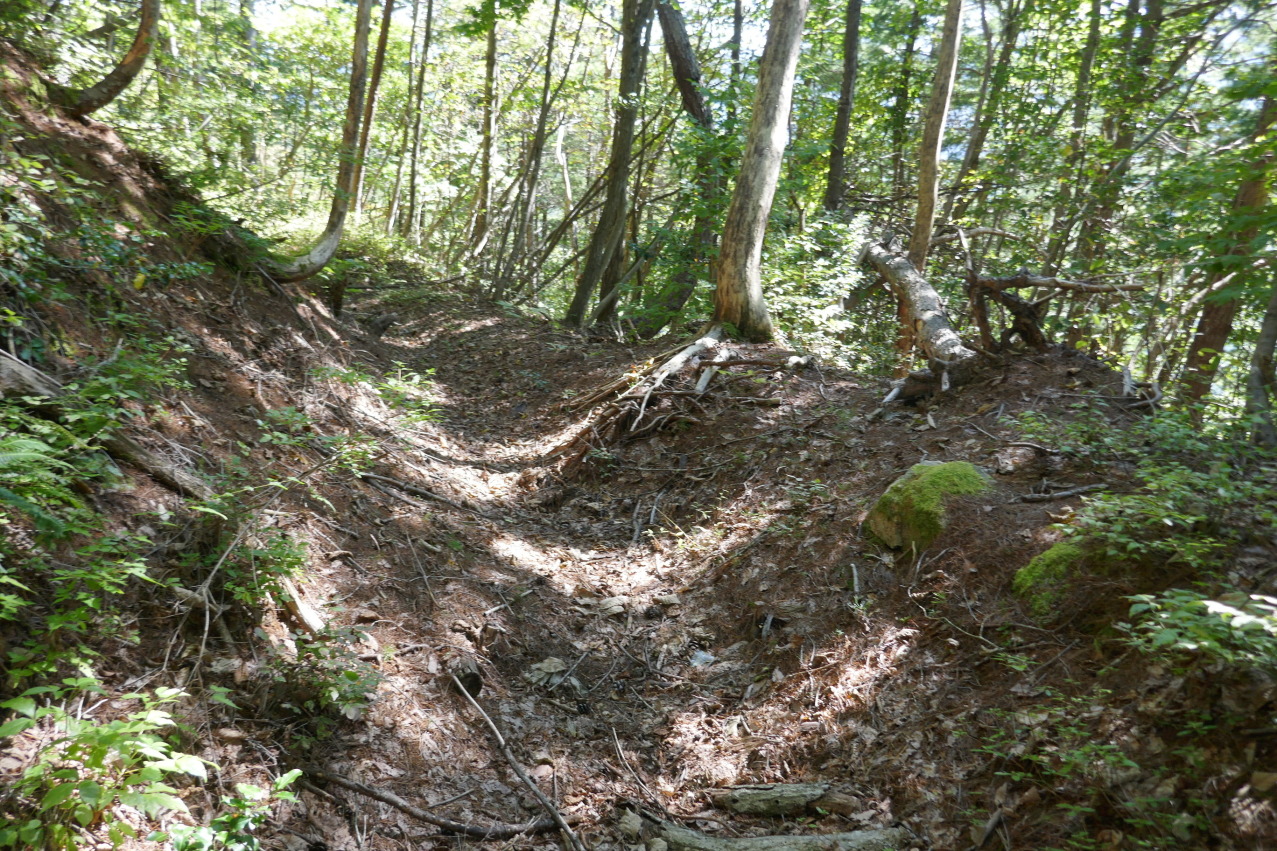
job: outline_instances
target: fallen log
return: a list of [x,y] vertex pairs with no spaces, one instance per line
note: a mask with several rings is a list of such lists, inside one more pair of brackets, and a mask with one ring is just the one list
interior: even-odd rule
[[863,808],[857,799],[839,791],[828,783],[809,783],[779,784],[753,784],[737,786],[713,792],[710,797],[716,807],[743,814],[774,816],[785,816],[812,810],[849,814]]
[[[181,494],[198,499],[211,499],[214,495],[213,489],[196,476],[162,458],[125,435],[117,433],[106,433],[98,437],[99,444],[111,455],[144,471],[161,484]],[[48,403],[35,403],[30,407],[41,408],[57,413],[61,409],[60,400],[64,393],[61,383],[0,350],[0,397],[23,396],[47,399]]]
[[798,835],[777,835],[753,837],[717,837],[655,819],[657,823],[652,833],[663,839],[670,849],[692,851],[892,851],[901,847],[909,838],[909,833],[903,828],[872,829],[830,834]]

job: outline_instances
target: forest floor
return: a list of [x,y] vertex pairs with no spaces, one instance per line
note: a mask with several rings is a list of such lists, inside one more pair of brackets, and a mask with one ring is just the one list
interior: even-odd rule
[[[106,357],[125,339],[153,333],[185,342],[189,386],[137,403],[131,432],[157,452],[228,487],[273,481],[281,487],[243,490],[240,535],[195,559],[201,513],[141,473],[92,499],[117,527],[157,537],[152,567],[168,584],[141,589],[128,629],[98,637],[102,681],[121,694],[168,683],[187,689],[185,747],[222,768],[211,782],[182,791],[195,817],[208,819],[237,782],[265,784],[291,767],[314,769],[386,791],[454,822],[517,825],[544,815],[457,680],[502,733],[513,757],[592,849],[635,847],[617,808],[637,808],[717,837],[825,833],[904,825],[917,848],[1265,848],[1277,839],[1273,731],[1215,727],[1218,717],[1258,718],[1275,696],[1271,681],[1150,662],[1104,625],[1121,616],[1134,589],[1120,576],[1088,579],[1045,621],[1010,591],[1014,572],[1051,544],[1081,497],[1024,501],[1045,486],[1122,485],[1133,473],[1127,459],[1086,460],[1023,440],[1019,418],[1027,412],[1064,422],[1081,406],[1104,409],[1115,427],[1144,414],[1112,405],[1121,375],[1081,353],[1013,354],[991,365],[979,382],[921,407],[883,406],[887,383],[810,363],[794,365],[779,346],[738,345],[702,394],[693,389],[705,363],[670,377],[632,433],[618,441],[591,440],[589,413],[572,402],[669,350],[682,335],[639,346],[585,337],[458,290],[434,289],[418,280],[376,281],[348,313],[366,317],[393,308],[401,319],[382,340],[328,316],[312,296],[282,297],[255,277],[221,270],[207,278],[106,290],[87,272],[75,299],[45,306],[33,328],[57,329],[45,369],[72,377],[86,352]],[[555,833],[501,840],[463,839],[311,772],[264,832],[267,848],[367,851],[437,847],[548,847],[563,843]],[[245,541],[266,554],[285,536],[298,547],[297,596],[329,630],[344,630],[370,671],[370,701],[344,684],[339,641],[316,641],[282,602],[201,613],[167,590],[204,581],[207,564]],[[989,471],[994,489],[952,504],[948,529],[925,553],[904,555],[876,544],[862,527],[872,503],[916,462],[967,460]],[[105,127],[27,117],[38,148],[57,149],[107,185],[124,180],[134,205],[170,205]],[[783,818],[745,816],[718,808],[709,793],[740,783],[828,782],[839,803]],[[340,439],[366,441],[365,476],[332,462]],[[193,248],[159,239],[146,247],[153,262],[189,260]],[[25,759],[19,742],[0,758],[0,774],[13,778]],[[306,712],[328,698],[347,718]],[[1273,561],[1271,542],[1248,556],[1255,565]],[[237,708],[203,698],[221,685]]]

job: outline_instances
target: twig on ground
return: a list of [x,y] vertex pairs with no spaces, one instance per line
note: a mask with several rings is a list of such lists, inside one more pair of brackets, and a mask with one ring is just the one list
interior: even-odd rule
[[[306,774],[344,788],[389,805],[417,819],[439,827],[444,831],[477,838],[504,839],[528,833],[541,833],[561,828],[558,820],[541,819],[521,825],[496,824],[485,827],[461,823],[435,815],[422,808],[415,806],[394,794],[385,790],[369,786],[320,769],[308,768]],[[474,791],[470,791],[430,807],[434,807],[457,800]]]
[[500,751],[515,773],[551,817],[562,833],[573,851],[586,851],[585,846],[556,807],[526,774],[522,767],[510,751],[502,735],[491,718],[473,696],[469,693],[454,673],[451,677],[454,688],[481,716],[492,733]]

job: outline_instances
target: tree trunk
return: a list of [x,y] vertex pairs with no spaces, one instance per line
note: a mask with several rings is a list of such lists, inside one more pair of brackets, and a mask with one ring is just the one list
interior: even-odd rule
[[908,257],[918,271],[924,274],[938,198],[940,153],[956,73],[961,27],[962,0],[948,0],[939,52],[938,64],[925,119],[923,135],[919,150],[918,200],[914,227],[909,244]]
[[862,0],[848,0],[842,49],[843,57],[843,70],[838,103],[830,147],[830,155],[823,207],[832,213],[840,208],[846,191],[845,168],[846,149],[859,69],[859,59],[860,25]]
[[901,62],[901,68],[894,94],[894,102],[890,112],[892,180],[893,194],[898,197],[905,191],[904,149],[906,132],[908,124],[908,110],[913,63],[917,38],[922,19],[920,11],[916,4],[907,28],[906,41]]
[[[386,0],[383,11],[368,89],[364,102],[358,153],[356,158],[352,192],[353,214],[357,220],[361,212],[360,196],[363,180],[364,164],[369,144],[376,104],[377,94],[383,70],[394,1]],[[339,306],[334,312],[340,312]]]
[[[417,188],[418,168],[421,143],[421,123],[424,92],[424,77],[432,35],[433,11],[433,0],[427,0],[424,34],[419,66],[417,70],[411,160],[409,174],[408,211],[400,232],[405,238],[411,235],[418,236],[417,221]],[[415,244],[420,244],[420,239],[414,239]]]
[[757,86],[745,148],[723,230],[720,254],[716,267],[715,322],[731,323],[747,340],[762,341],[772,338],[773,329],[761,288],[760,269],[762,246],[788,137],[788,123],[795,73],[809,0],[774,0],[766,45],[760,61]]
[[1277,368],[1275,364],[1275,350],[1277,346],[1277,283],[1275,281],[1251,359],[1247,382],[1246,413],[1252,424],[1254,443],[1277,450],[1277,423],[1274,419],[1274,406],[1277,401]]
[[353,192],[354,172],[367,71],[367,57],[370,28],[372,0],[358,0],[352,57],[350,86],[341,144],[338,154],[339,168],[329,218],[324,231],[309,252],[288,262],[266,264],[266,270],[271,277],[283,281],[298,281],[312,276],[322,270],[335,254],[343,229]]
[[644,37],[653,6],[653,0],[625,0],[623,7],[621,67],[619,93],[617,98],[604,206],[587,250],[585,265],[577,282],[574,295],[565,317],[566,324],[579,327],[584,320],[589,302],[611,261],[613,253],[624,232],[629,178],[629,163],[633,150],[639,93],[644,73],[645,59],[643,49]]
[[953,219],[961,219],[971,203],[971,196],[958,197],[963,184],[978,167],[985,142],[998,114],[1011,74],[1011,66],[1017,45],[1020,30],[1025,19],[1032,13],[1034,0],[1026,0],[1022,5],[1010,4],[1005,11],[1006,18],[1003,24],[1002,41],[996,62],[987,77],[988,91],[976,113],[972,130],[961,166],[953,182],[954,190],[949,207]]
[[85,116],[107,105],[126,89],[143,68],[157,36],[161,10],[161,0],[143,0],[141,7],[141,18],[135,38],[129,50],[112,71],[96,84],[86,89],[74,89],[50,82],[48,88],[51,100],[60,106],[68,113],[75,116]]
[[705,137],[699,145],[696,162],[695,199],[688,199],[694,210],[689,251],[671,271],[669,280],[663,288],[646,298],[636,322],[636,332],[644,340],[655,336],[684,306],[694,291],[717,240],[715,219],[723,188],[721,176],[715,167],[717,154],[711,141],[715,129],[713,115],[703,95],[701,69],[687,33],[681,10],[668,0],[660,0],[656,6],[664,37],[664,42],[684,110]]
[[496,94],[497,23],[494,19],[487,35],[485,67],[484,105],[479,183],[476,189],[476,207],[470,241],[470,254],[475,257],[482,252],[487,242],[489,223],[489,208],[491,197],[491,171],[496,132],[495,124],[497,111]]
[[[1277,97],[1270,94],[1264,97],[1253,138],[1260,144],[1258,156],[1250,163],[1229,211],[1232,226],[1227,236],[1229,247],[1227,257],[1244,258],[1250,255],[1259,232],[1263,212],[1268,200],[1268,182],[1277,151],[1277,140],[1265,137],[1277,121]],[[1184,365],[1184,398],[1189,401],[1200,401],[1208,394],[1219,365],[1219,358],[1228,340],[1239,305],[1239,298],[1235,296],[1221,300],[1206,299]],[[1206,284],[1207,289],[1232,272],[1228,266],[1221,266],[1210,275]],[[1277,72],[1277,59],[1272,69]]]

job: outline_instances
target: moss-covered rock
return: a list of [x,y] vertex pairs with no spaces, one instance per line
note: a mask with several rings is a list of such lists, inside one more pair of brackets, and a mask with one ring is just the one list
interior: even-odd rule
[[1014,592],[1027,601],[1035,616],[1047,619],[1057,608],[1062,592],[1071,578],[1080,571],[1088,554],[1084,548],[1076,543],[1061,541],[1033,559],[1015,574],[1012,585]]
[[953,496],[979,494],[989,489],[990,483],[981,471],[968,462],[924,462],[914,466],[903,476],[891,485],[875,505],[866,521],[870,531],[886,545],[893,548],[910,548],[916,553],[926,549],[944,529],[946,524],[946,500]]

